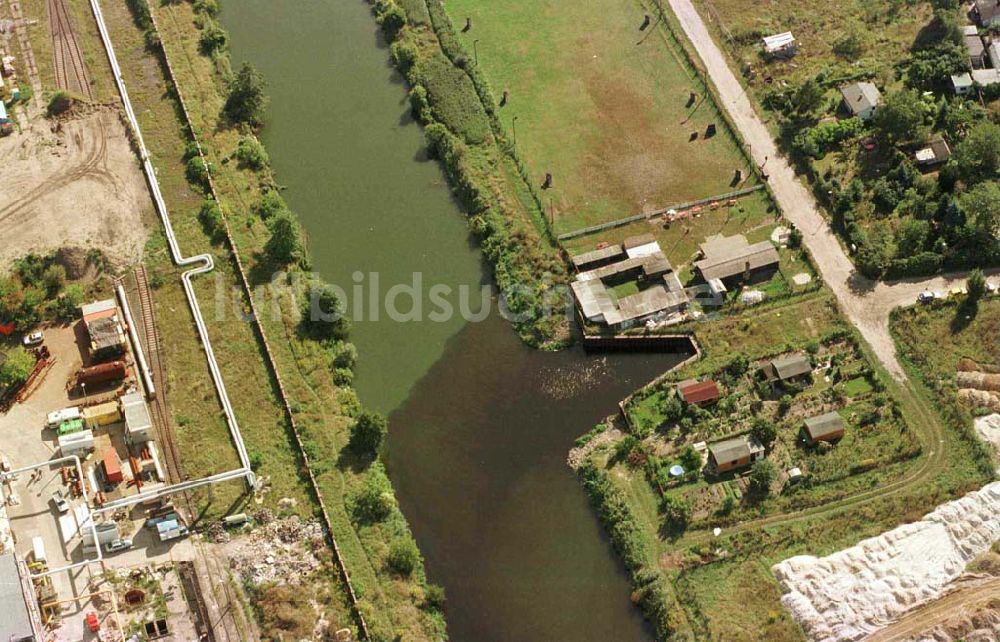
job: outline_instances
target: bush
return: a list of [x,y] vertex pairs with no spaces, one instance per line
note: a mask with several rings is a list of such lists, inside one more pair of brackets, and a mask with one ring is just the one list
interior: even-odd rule
[[202,27],[199,43],[202,52],[208,55],[213,56],[225,51],[228,46],[228,34],[213,18],[206,18]]
[[356,347],[352,343],[341,342],[336,345],[332,362],[335,368],[340,368],[353,369],[356,364],[358,355]]
[[767,459],[759,459],[753,465],[750,473],[748,491],[751,497],[759,500],[767,497],[770,493],[770,487],[778,475],[774,463]]
[[279,213],[288,210],[286,203],[277,190],[269,190],[264,192],[259,201],[255,204],[254,208],[256,212],[263,220],[267,221]]
[[456,66],[446,57],[439,52],[432,53],[416,67],[420,83],[426,88],[428,100],[435,119],[447,126],[449,130],[469,144],[475,144],[484,141],[490,133],[489,121],[473,84],[466,72]]
[[57,91],[51,97],[47,105],[47,113],[49,117],[60,115],[68,111],[74,105],[74,100],[68,92],[64,91]]
[[241,166],[248,167],[255,170],[259,170],[264,168],[270,164],[269,157],[265,148],[261,142],[254,136],[241,136],[235,152],[235,155]]
[[329,285],[319,282],[314,282],[310,286],[304,298],[301,311],[300,330],[306,335],[321,341],[336,340],[343,340],[347,338],[350,328],[350,320],[347,316],[344,306],[334,290]]
[[393,494],[391,485],[380,463],[374,464],[369,470],[365,477],[362,487],[349,501],[352,518],[359,524],[373,524],[387,519],[397,507],[396,499]]
[[391,570],[401,575],[408,577],[414,572],[421,562],[421,556],[416,544],[410,537],[404,539],[400,539],[392,543],[387,560],[387,564]]
[[220,237],[224,232],[224,228],[221,210],[217,202],[213,199],[205,199],[199,211],[199,219],[206,234],[214,241],[218,241]]
[[444,588],[435,584],[428,584],[425,591],[424,603],[426,608],[436,611],[443,611],[446,603],[446,597]]
[[664,526],[666,531],[677,535],[686,529],[690,519],[691,513],[690,505],[682,499],[674,497],[666,497],[663,501],[662,509],[665,520]]
[[219,12],[218,0],[194,0],[193,5],[194,10],[198,13],[201,13],[211,17],[216,17]]
[[187,159],[186,166],[186,176],[189,182],[195,186],[206,192],[210,190],[209,178],[210,166],[200,155]]
[[390,54],[394,64],[398,67],[405,76],[417,61],[419,53],[415,45],[409,42],[401,41],[396,41],[390,48]]
[[364,455],[377,456],[383,444],[388,431],[386,419],[381,415],[371,411],[363,411],[351,429],[350,446]]

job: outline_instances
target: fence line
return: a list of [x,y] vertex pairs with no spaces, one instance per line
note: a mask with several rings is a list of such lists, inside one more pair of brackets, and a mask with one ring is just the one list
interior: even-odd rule
[[709,203],[739,197],[763,189],[764,184],[759,184],[719,195],[678,204],[652,211],[635,215],[596,225],[583,228],[562,234],[557,237],[559,241],[567,240],[614,228],[620,227],[666,214],[671,210],[681,210]]

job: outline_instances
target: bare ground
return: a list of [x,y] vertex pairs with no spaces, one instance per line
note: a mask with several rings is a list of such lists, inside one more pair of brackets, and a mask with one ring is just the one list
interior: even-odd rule
[[65,245],[99,248],[115,263],[131,263],[139,259],[148,234],[144,221],[153,217],[148,191],[118,113],[114,108],[98,106],[57,122],[40,116],[27,119],[22,130],[0,141],[0,166],[5,170],[0,186],[0,230],[4,239],[0,246],[0,265],[9,265],[12,260],[29,252],[45,253]]

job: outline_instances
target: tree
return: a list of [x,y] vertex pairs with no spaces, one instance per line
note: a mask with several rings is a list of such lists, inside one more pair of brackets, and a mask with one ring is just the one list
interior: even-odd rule
[[260,170],[267,166],[270,162],[269,157],[262,143],[258,140],[256,136],[248,135],[240,138],[235,155],[241,166],[248,167],[255,170]]
[[961,209],[965,212],[967,221],[971,225],[991,235],[996,235],[1000,222],[1000,185],[995,180],[978,184],[960,197],[959,202]]
[[388,518],[397,505],[389,481],[380,464],[372,466],[365,478],[362,488],[351,500],[351,510],[352,516],[357,523],[370,524],[383,521]]
[[[313,282],[308,289],[308,295],[304,300],[301,312],[301,330],[306,334],[318,340],[345,340],[350,333],[350,320],[340,299],[332,287],[320,282]],[[339,363],[335,363],[335,367],[348,367]]]
[[778,432],[775,423],[763,417],[757,417],[753,423],[750,432],[751,436],[753,437],[768,449],[777,437]]
[[62,295],[58,298],[54,309],[57,316],[62,319],[67,320],[71,320],[76,318],[79,309],[83,301],[83,290],[78,284],[72,284],[67,286]]
[[406,537],[397,540],[391,544],[387,561],[389,568],[395,572],[403,576],[410,576],[420,563],[421,559],[419,551],[415,543],[412,538]]
[[691,445],[687,445],[680,454],[679,459],[680,465],[684,468],[686,472],[695,472],[700,470],[702,462],[702,458],[699,452]]
[[986,293],[986,279],[982,270],[977,268],[972,271],[968,278],[966,287],[968,294],[968,300],[972,302],[978,302]]
[[49,295],[56,295],[62,288],[66,279],[66,269],[61,265],[53,263],[46,268],[41,279]]
[[953,159],[958,168],[960,176],[968,182],[972,182],[996,178],[1000,168],[1000,126],[991,122],[982,122],[973,126],[963,140],[957,145],[953,155]]
[[825,92],[821,84],[814,78],[810,78],[801,84],[795,94],[795,102],[800,113],[810,113],[819,108],[822,104],[825,96]]
[[687,501],[677,497],[669,496],[664,498],[662,506],[665,521],[664,526],[668,532],[677,533],[683,532],[686,528],[689,522],[691,515],[691,508]]
[[857,30],[853,29],[847,33],[834,40],[832,47],[833,52],[840,57],[849,60],[855,60],[861,56],[864,52],[864,42]]
[[283,211],[267,222],[272,235],[265,245],[265,251],[270,258],[276,262],[285,265],[295,262],[301,259],[303,251],[303,245],[301,229],[297,221],[289,211]]
[[203,52],[209,56],[225,50],[228,44],[228,34],[213,18],[206,18],[201,31],[200,42],[200,46]]
[[22,346],[17,346],[6,353],[6,358],[0,366],[0,386],[4,387],[21,384],[27,380],[31,373],[36,363],[34,356]]
[[232,122],[257,127],[262,126],[267,105],[266,83],[262,74],[250,63],[245,62],[229,85],[229,94],[224,106],[224,113]]
[[278,192],[272,189],[265,192],[255,206],[255,211],[263,220],[267,221],[279,213],[288,210],[287,206],[284,200]]
[[351,430],[350,444],[355,450],[375,457],[381,448],[387,434],[387,421],[381,414],[365,410],[358,418]]
[[902,141],[921,137],[918,131],[923,124],[924,116],[924,105],[917,93],[909,90],[898,90],[887,95],[882,106],[877,108],[873,120],[875,126],[879,134],[889,143],[893,145]]
[[769,495],[771,485],[776,478],[777,474],[775,466],[770,460],[766,459],[760,459],[753,464],[749,478],[749,484],[748,489],[751,495],[756,498],[763,498]]
[[897,257],[904,258],[916,255],[924,249],[930,234],[931,228],[928,221],[911,218],[908,217],[903,220],[898,229],[896,237]]

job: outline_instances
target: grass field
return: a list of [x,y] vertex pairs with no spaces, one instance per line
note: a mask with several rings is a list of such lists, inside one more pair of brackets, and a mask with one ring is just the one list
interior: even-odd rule
[[[748,164],[710,99],[679,48],[661,26],[639,31],[646,10],[634,0],[594,0],[580,4],[563,0],[488,2],[481,0],[450,0],[446,7],[457,30],[471,17],[472,29],[459,35],[474,63],[476,58],[498,98],[507,90],[508,102],[498,113],[539,187],[546,173],[553,174],[553,186],[542,194],[546,206],[551,208],[557,233],[730,191],[736,168],[747,174]],[[718,124],[718,134],[706,140],[706,128],[712,123]],[[698,92],[699,99],[689,106],[689,92]]]

